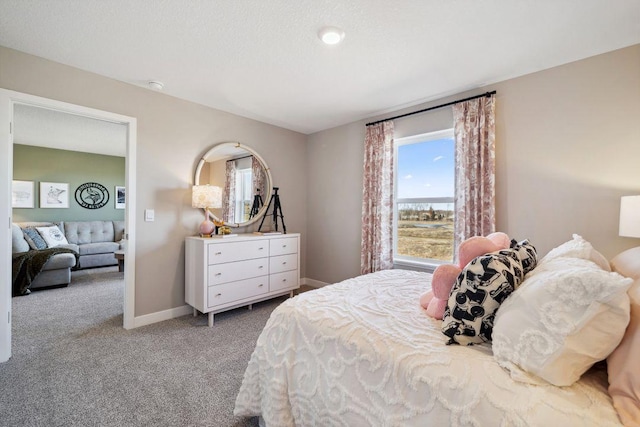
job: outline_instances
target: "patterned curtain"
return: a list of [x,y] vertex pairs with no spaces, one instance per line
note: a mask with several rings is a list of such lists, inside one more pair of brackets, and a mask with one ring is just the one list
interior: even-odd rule
[[260,190],[260,193],[263,198],[263,204],[264,202],[264,196],[266,192],[264,187],[265,177],[264,169],[260,161],[254,156],[252,156],[252,188],[254,197],[257,193],[257,190]]
[[485,236],[495,231],[495,98],[492,94],[489,98],[485,96],[453,105],[455,142],[455,211],[454,244],[455,249],[464,240],[473,236]]
[[364,162],[363,191],[362,225],[361,260],[361,275],[381,270],[391,269],[393,265],[393,177],[394,159],[393,136],[394,124],[391,120],[366,127]]
[[223,194],[223,220],[227,222],[235,223],[235,203],[236,181],[236,161],[226,161],[225,182],[225,186]]

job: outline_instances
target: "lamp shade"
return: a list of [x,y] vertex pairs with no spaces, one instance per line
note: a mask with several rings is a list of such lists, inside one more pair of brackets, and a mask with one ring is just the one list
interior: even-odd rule
[[621,198],[619,232],[619,236],[632,237],[640,237],[640,196],[626,196]]
[[222,190],[219,186],[201,185],[194,185],[192,191],[192,207],[199,208],[222,208]]

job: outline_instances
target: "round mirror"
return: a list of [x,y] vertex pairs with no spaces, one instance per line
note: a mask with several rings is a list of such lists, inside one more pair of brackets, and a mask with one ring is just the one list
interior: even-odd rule
[[208,208],[212,215],[218,221],[224,221],[225,225],[233,227],[246,226],[262,218],[267,208],[272,189],[272,180],[269,168],[261,157],[253,150],[245,145],[235,142],[226,142],[215,145],[200,160],[195,171],[194,180],[194,185],[204,185],[208,184],[222,188],[222,209]]

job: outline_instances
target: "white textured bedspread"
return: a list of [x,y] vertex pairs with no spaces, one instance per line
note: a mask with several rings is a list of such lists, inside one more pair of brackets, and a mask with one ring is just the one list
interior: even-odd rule
[[427,316],[419,304],[419,295],[430,287],[430,274],[400,270],[389,270],[362,276],[301,294],[281,304],[272,314],[259,338],[249,363],[236,402],[234,414],[248,416],[261,415],[268,427],[303,426],[598,426],[621,426],[606,389],[607,382],[605,369],[592,369],[571,387],[539,386],[516,382],[495,363],[489,345],[467,347],[444,344],[447,340],[440,330],[441,322]]

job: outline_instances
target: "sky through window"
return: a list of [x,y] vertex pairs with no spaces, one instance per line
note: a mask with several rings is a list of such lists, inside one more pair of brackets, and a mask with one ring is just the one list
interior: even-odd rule
[[442,138],[436,140],[402,145],[398,147],[398,172],[397,198],[454,197],[454,143],[453,138]]

